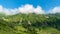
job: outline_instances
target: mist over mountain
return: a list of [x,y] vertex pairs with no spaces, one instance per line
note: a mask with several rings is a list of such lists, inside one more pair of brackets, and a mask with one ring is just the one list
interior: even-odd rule
[[40,14],[50,14],[48,13],[53,14],[60,13],[60,7],[55,7],[51,9],[47,10],[49,11],[42,10],[44,9],[40,6],[38,4],[36,8],[31,4],[26,4],[24,5],[19,6],[21,7],[10,9],[11,8],[6,8],[1,5],[0,6],[0,13],[4,13],[6,15],[14,15],[20,13],[27,14],[31,13]]

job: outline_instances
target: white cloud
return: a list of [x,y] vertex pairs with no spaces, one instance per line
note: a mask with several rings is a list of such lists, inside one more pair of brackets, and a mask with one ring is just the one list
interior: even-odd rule
[[32,5],[26,4],[26,5],[19,7],[20,14],[21,13],[26,13],[24,14],[31,13],[34,11],[34,7]]
[[18,9],[14,8],[16,9],[12,9],[4,8],[4,7],[0,5],[0,13],[3,13],[7,15],[13,15],[17,13]]
[[24,14],[33,13],[40,14],[44,14],[45,13],[43,9],[42,11],[42,8],[39,6],[36,7],[38,8],[34,8],[33,5],[28,4],[21,6],[22,7],[12,9],[6,8],[4,8],[4,7],[0,5],[0,14],[1,12],[6,14],[7,15],[13,15],[19,13],[26,13]]
[[[0,13],[5,13],[7,15],[13,15],[18,13],[22,13],[26,14],[31,13],[42,14],[46,14],[46,12],[43,10],[42,9],[40,6],[38,6],[35,8],[34,9],[33,5],[27,4],[23,5],[21,7],[12,9],[6,8],[4,8],[1,4],[0,7]],[[59,13],[60,13],[60,7],[56,7],[52,9],[47,12],[48,13],[54,13],[52,14]]]
[[45,13],[43,9],[42,11],[42,8],[40,6],[36,6],[38,7],[34,9],[34,13],[39,14],[44,14]]
[[27,5],[25,5],[21,7],[19,7],[20,14],[21,13],[26,13],[24,14],[33,13],[40,14],[44,14],[44,12],[40,6],[37,6],[37,8],[34,8],[33,5],[25,4]]
[[3,10],[3,8],[1,4],[0,6],[0,12],[4,11]]
[[59,13],[60,13],[60,7],[56,7],[50,10],[49,11],[48,13],[54,13],[52,14]]

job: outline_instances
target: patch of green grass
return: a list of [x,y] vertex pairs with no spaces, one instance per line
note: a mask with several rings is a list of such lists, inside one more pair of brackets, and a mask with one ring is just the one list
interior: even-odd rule
[[50,27],[45,28],[47,29],[40,29],[42,30],[38,31],[38,34],[60,34],[60,30],[59,32],[57,29]]

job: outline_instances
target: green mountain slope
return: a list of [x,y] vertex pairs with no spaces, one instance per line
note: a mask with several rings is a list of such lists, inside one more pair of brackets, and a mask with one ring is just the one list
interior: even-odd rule
[[45,15],[41,14],[37,15],[38,14],[15,14],[17,15],[7,16],[2,16],[0,19],[0,34],[60,34],[60,15],[58,14],[49,14]]

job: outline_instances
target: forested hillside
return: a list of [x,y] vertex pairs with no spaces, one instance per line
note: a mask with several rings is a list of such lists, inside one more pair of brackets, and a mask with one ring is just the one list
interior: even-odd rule
[[7,16],[3,15],[0,16],[0,34],[60,34],[60,14],[56,13],[58,14],[19,14]]

